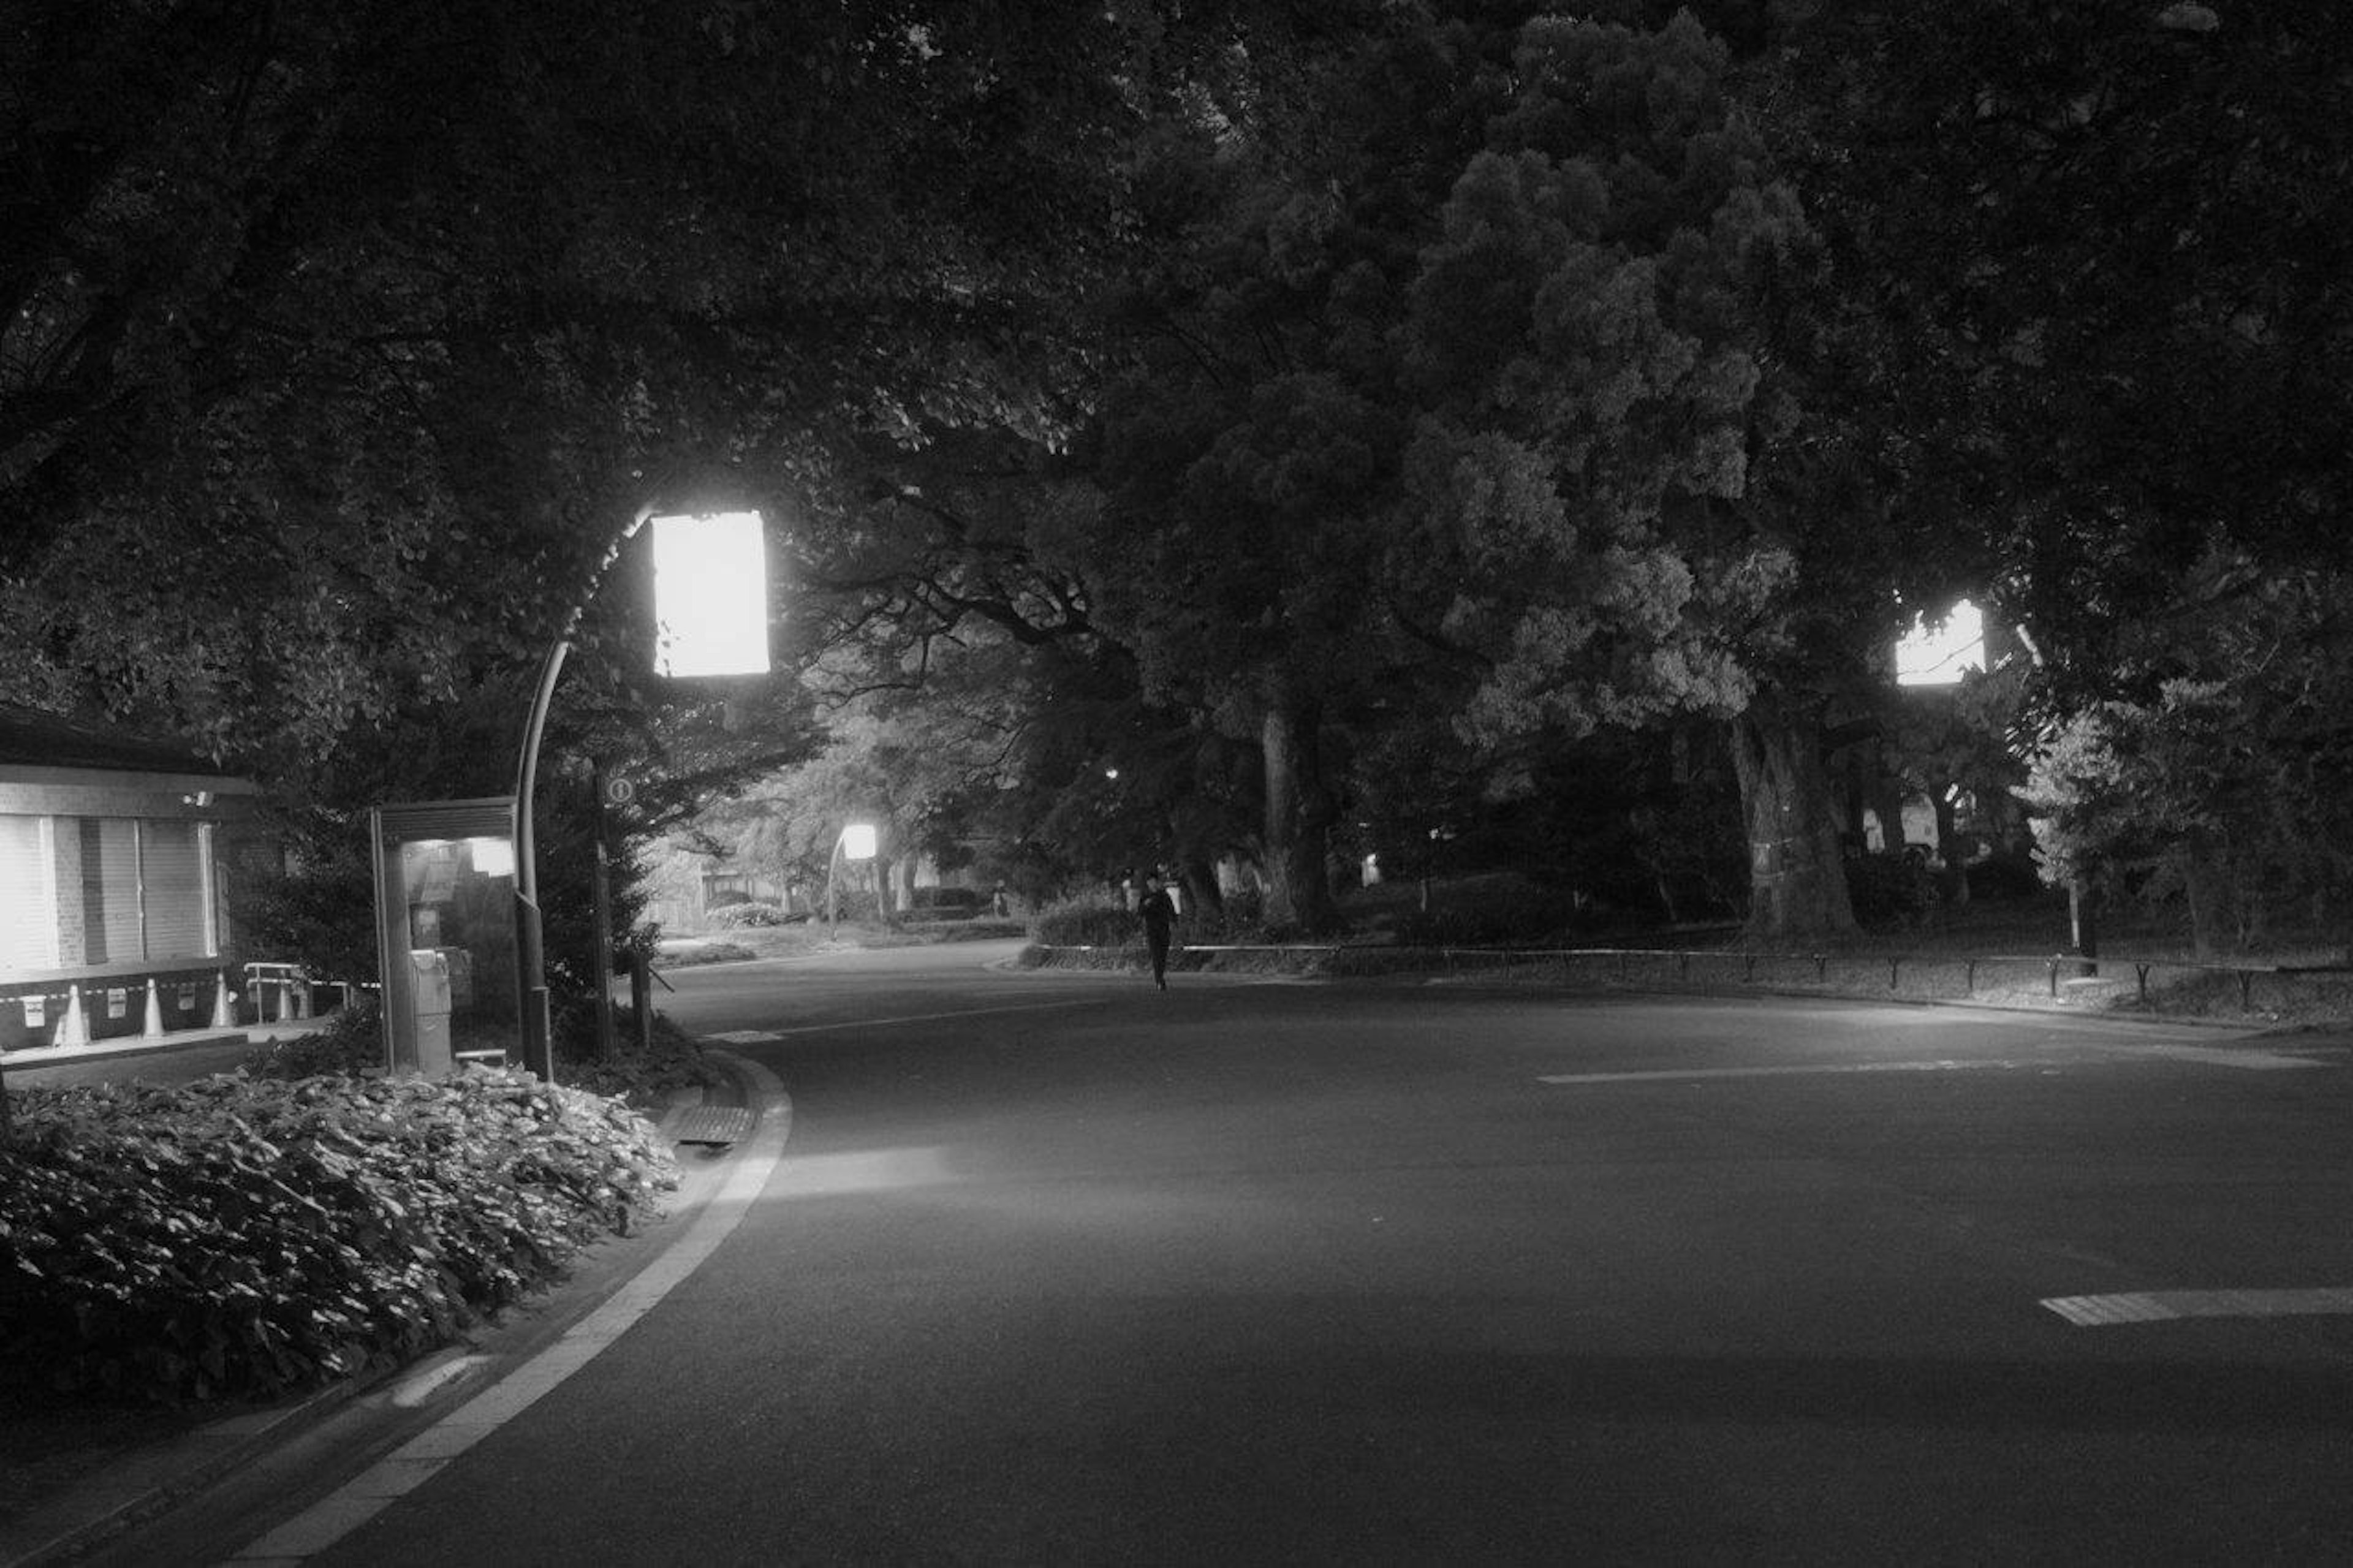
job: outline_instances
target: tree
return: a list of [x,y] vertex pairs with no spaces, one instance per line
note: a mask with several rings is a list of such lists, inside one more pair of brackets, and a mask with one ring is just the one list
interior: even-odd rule
[[1879,477],[1905,515],[1972,538],[1993,607],[2033,635],[2049,684],[2063,703],[2147,692],[2120,653],[2140,618],[2168,608],[2216,543],[2268,564],[2343,563],[2353,314],[2347,169],[2353,166],[2353,47],[2332,6],[2301,2],[2240,9],[2107,0],[2062,9],[2003,0],[1985,6],[1824,6],[1793,33],[1777,124],[1799,125],[1800,176],[1850,300],[1882,321],[1873,421],[1902,450]]
[[[0,671],[7,694],[57,708],[94,702],[181,731],[349,823],[360,761],[455,707],[520,693],[622,525],[646,500],[694,502],[703,473],[778,517],[839,476],[840,452],[985,426],[1050,444],[1075,418],[1060,390],[1077,384],[1067,298],[1122,254],[1128,141],[1176,87],[1230,72],[1231,45],[1282,30],[1281,8],[1208,5],[1170,19],[1145,4],[1007,9],[972,0],[802,7],[523,4],[424,13],[377,0],[101,0],[16,7],[0,25],[0,111],[12,174],[0,218],[0,635],[26,655]],[[597,605],[566,690],[625,684]],[[753,745],[691,770],[706,790],[756,757]],[[338,782],[306,776],[339,752],[356,765]],[[459,758],[424,794],[480,770]]]
[[2239,581],[2244,592],[2232,609],[2149,629],[2157,662],[2168,670],[2147,700],[2093,703],[2055,726],[2034,762],[2026,798],[2049,880],[2082,884],[2105,900],[2182,910],[2201,958],[2227,945],[2242,950],[2275,930],[2322,927],[2352,884],[2353,733],[2342,719],[2348,702],[2344,576],[2318,572],[2246,576],[2241,563],[2209,562],[2205,578]]
[[[1135,367],[1107,396],[1100,465],[1110,498],[1082,560],[1103,622],[1137,647],[1148,689],[1183,698],[1261,739],[1278,920],[1325,920],[1324,842],[1335,811],[1321,756],[1335,714],[1372,710],[1384,689],[1435,680],[1457,697],[1461,742],[1494,751],[1547,726],[1575,733],[1693,709],[1731,710],[1747,695],[1734,627],[1759,612],[1781,576],[1780,552],[1737,515],[1753,425],[1773,406],[1750,339],[1749,305],[1803,249],[1805,226],[1725,99],[1725,52],[1686,17],[1657,35],[1551,19],[1528,25],[1505,58],[1473,27],[1428,27],[1335,64],[1321,83],[1330,132],[1296,148],[1206,140],[1176,148],[1160,178],[1186,244],[1125,309]],[[1417,143],[1404,126],[1440,127]]]
[[[1172,80],[1252,21],[1249,6],[1203,8],[1175,26],[1127,5],[1022,11],[959,1],[820,9],[526,4],[422,16],[398,5],[112,0],[12,11],[0,95],[16,171],[0,262],[0,502],[30,525],[0,545],[1,612],[36,659],[13,670],[19,695],[158,710],[226,752],[274,734],[323,745],[352,718],[387,713],[405,689],[447,697],[478,656],[526,663],[570,607],[566,594],[674,456],[733,465],[753,489],[791,491],[830,442],[865,436],[912,441],[936,425],[996,424],[1043,437],[1068,421],[1052,391],[1067,372],[1063,300],[1118,248],[1122,144]],[[111,615],[79,614],[105,584]]]

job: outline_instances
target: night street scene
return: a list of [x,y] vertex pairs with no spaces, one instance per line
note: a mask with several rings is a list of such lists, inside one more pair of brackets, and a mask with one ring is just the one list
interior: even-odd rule
[[2325,0],[1603,0],[1555,11],[1491,0],[0,0],[0,1567],[821,1564],[2353,1564],[2353,26]]

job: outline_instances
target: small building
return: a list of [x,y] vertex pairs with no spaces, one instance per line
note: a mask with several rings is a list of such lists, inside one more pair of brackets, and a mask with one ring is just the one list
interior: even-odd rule
[[239,986],[238,944],[228,911],[232,868],[259,842],[254,827],[256,786],[182,749],[114,729],[0,704],[0,1052],[209,1028],[223,989]]

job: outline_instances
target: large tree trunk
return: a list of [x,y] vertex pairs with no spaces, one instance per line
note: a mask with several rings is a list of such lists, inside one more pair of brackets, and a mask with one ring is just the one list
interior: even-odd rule
[[1214,864],[1195,855],[1180,861],[1181,882],[1187,902],[1187,908],[1213,920],[1221,920],[1224,912],[1224,901]]
[[1319,740],[1320,712],[1315,703],[1285,694],[1271,701],[1261,723],[1265,795],[1264,853],[1267,885],[1265,918],[1271,927],[1321,933],[1337,923],[1325,868],[1332,810],[1322,779]]
[[1856,929],[1842,866],[1837,812],[1821,757],[1820,724],[1759,705],[1731,721],[1731,739],[1751,859],[1749,930],[1757,936],[1788,937],[1847,932]]
[[1947,902],[1956,906],[1966,906],[1970,900],[1966,853],[1957,826],[1957,816],[1949,784],[1940,790],[1932,785],[1930,798],[1935,814],[1937,850],[1946,868],[1942,891]]

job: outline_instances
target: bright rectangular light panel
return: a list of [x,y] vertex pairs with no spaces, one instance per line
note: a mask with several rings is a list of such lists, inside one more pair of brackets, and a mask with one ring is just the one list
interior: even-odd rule
[[1981,611],[1966,598],[1956,605],[1933,630],[1925,617],[1915,617],[1912,630],[1900,641],[1896,649],[1897,681],[1900,686],[1947,686],[1958,683],[1966,672],[1985,668],[1984,629]]
[[765,543],[761,513],[747,511],[652,518],[657,630],[656,669],[666,677],[699,677],[762,674],[770,670]]

